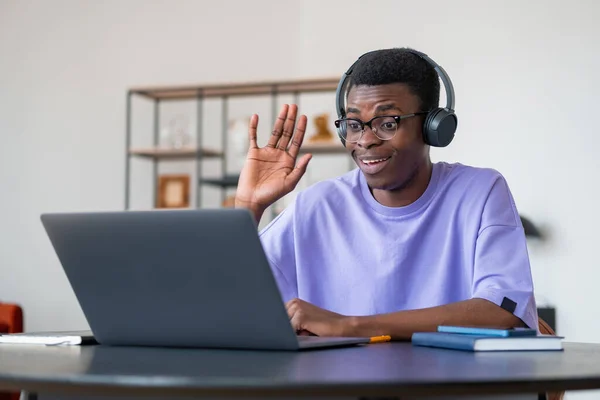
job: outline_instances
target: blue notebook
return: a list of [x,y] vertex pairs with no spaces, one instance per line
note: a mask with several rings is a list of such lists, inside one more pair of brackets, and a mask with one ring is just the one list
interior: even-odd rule
[[416,346],[434,347],[459,350],[472,351],[520,351],[543,350],[563,350],[562,337],[548,335],[501,337],[497,336],[466,334],[460,334],[437,332],[417,332],[412,335],[412,344]]
[[536,336],[538,332],[534,329],[517,327],[509,329],[472,327],[464,326],[449,326],[442,325],[438,326],[438,332],[478,335],[502,337],[523,336]]

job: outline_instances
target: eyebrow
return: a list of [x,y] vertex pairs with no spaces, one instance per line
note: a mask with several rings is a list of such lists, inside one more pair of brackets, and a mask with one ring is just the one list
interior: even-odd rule
[[[396,110],[400,112],[400,114],[404,112],[399,108],[393,104],[385,104],[378,106],[375,110],[375,114],[385,112],[391,110]],[[349,113],[360,114],[360,110],[356,108],[349,107],[347,110],[348,115]]]
[[376,108],[375,113],[379,113],[391,110],[396,110],[402,113],[403,111],[399,108],[392,104],[383,104],[385,105],[381,105]]

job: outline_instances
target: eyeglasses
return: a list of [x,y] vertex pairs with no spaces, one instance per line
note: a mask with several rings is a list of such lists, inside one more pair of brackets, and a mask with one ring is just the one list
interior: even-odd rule
[[334,122],[340,137],[345,141],[351,143],[357,143],[361,138],[364,133],[365,127],[369,127],[375,136],[382,140],[391,140],[396,134],[401,120],[416,116],[418,115],[427,114],[427,112],[419,112],[415,113],[397,116],[377,116],[366,122],[364,122],[358,119],[350,118],[339,119]]

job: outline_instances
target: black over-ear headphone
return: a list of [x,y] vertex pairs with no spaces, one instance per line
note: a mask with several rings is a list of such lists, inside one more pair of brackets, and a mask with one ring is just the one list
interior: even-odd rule
[[[423,139],[426,144],[437,147],[444,147],[450,144],[454,137],[457,126],[457,117],[454,110],[454,91],[452,83],[449,77],[443,68],[436,63],[424,53],[408,48],[402,49],[420,57],[427,62],[434,68],[444,85],[447,99],[446,103],[446,107],[429,110],[425,119],[423,127]],[[362,57],[373,52],[369,52],[362,55],[348,70],[342,77],[338,85],[336,92],[336,103],[338,118],[341,119],[346,117],[344,102],[345,104],[346,87],[350,80],[350,76],[355,66]],[[338,127],[337,130],[341,140],[344,145],[346,136],[343,128]]]

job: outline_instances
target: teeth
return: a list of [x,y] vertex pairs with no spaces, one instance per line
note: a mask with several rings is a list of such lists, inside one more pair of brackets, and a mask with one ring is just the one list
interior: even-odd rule
[[382,158],[384,159],[370,160],[363,160],[364,163],[368,164],[380,162],[387,160],[387,158]]

